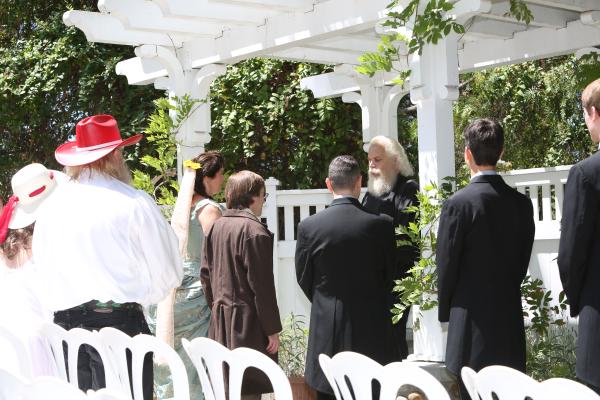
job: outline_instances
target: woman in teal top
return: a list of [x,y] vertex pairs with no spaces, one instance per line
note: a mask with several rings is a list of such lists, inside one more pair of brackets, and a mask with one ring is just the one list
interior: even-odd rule
[[[220,153],[212,151],[200,154],[187,165],[197,170],[193,187],[187,233],[187,246],[184,237],[182,245],[186,247],[183,256],[184,277],[181,286],[174,292],[174,302],[169,303],[166,309],[170,310],[172,305],[172,315],[168,315],[166,320],[168,325],[172,324],[172,338],[174,347],[186,365],[190,387],[190,398],[199,400],[203,399],[203,395],[197,372],[181,344],[181,338],[191,340],[197,337],[207,337],[210,318],[210,310],[207,305],[200,281],[200,263],[202,259],[202,247],[205,234],[209,231],[216,219],[220,218],[224,209],[221,205],[212,200],[212,197],[221,191],[223,182],[224,160]],[[173,397],[173,390],[169,369],[163,366],[158,366],[155,370],[155,386],[157,399],[167,399]],[[156,311],[152,310],[150,316],[152,328],[156,330]],[[186,196],[184,186],[183,181],[179,196]],[[157,332],[157,336],[164,338],[164,334]]]

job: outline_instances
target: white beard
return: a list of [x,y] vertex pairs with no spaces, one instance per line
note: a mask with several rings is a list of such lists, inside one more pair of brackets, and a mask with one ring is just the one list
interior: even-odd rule
[[396,180],[396,175],[392,175],[391,177],[386,176],[380,171],[380,175],[374,175],[369,171],[368,188],[368,192],[374,196],[379,197],[384,194],[388,193],[392,190]]

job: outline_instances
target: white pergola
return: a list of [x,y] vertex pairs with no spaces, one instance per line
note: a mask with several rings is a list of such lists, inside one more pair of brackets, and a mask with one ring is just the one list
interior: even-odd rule
[[[266,57],[335,65],[334,72],[304,79],[301,84],[318,98],[340,96],[344,102],[356,102],[362,109],[363,139],[365,146],[373,136],[381,134],[397,138],[397,110],[400,99],[408,93],[417,108],[418,124],[419,178],[422,185],[454,174],[453,102],[458,98],[459,73],[571,53],[595,51],[600,44],[600,0],[525,0],[535,19],[528,25],[508,16],[509,0],[457,0],[450,14],[467,27],[467,33],[460,36],[452,34],[434,45],[426,45],[421,56],[409,56],[398,68],[411,70],[410,82],[404,87],[391,85],[394,74],[380,73],[371,78],[354,72],[358,57],[364,52],[376,50],[390,0],[98,0],[98,12],[69,11],[64,14],[64,22],[83,31],[88,41],[135,46],[135,57],[117,63],[116,73],[126,76],[131,85],[154,84],[157,89],[167,90],[170,96],[188,95],[192,98],[208,100],[211,82],[226,71],[226,65],[253,57]],[[183,125],[178,135],[180,161],[197,155],[210,140],[210,104],[207,100]],[[432,312],[421,325],[421,334],[434,336],[419,344],[416,352],[430,360],[443,360],[444,348],[442,329]]]

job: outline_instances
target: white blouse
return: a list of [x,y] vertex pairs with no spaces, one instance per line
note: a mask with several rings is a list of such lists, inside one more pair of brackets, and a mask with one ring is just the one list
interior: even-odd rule
[[115,179],[93,172],[90,177],[82,177],[76,182],[69,182],[59,186],[52,197],[41,207],[35,227],[32,246],[34,260],[44,281],[42,292],[44,304],[52,311],[65,310],[94,299],[104,302],[111,300],[119,303],[132,302],[148,305],[157,303],[165,297],[171,289],[180,286],[183,274],[177,240],[172,229],[152,199],[145,193]]

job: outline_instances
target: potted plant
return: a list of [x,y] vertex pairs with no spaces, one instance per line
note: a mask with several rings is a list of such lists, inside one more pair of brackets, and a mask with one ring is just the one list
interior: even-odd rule
[[306,325],[304,316],[298,315],[292,313],[285,319],[280,337],[279,363],[289,379],[294,400],[316,400],[316,392],[305,383],[304,376],[305,362],[308,339],[308,329]]

